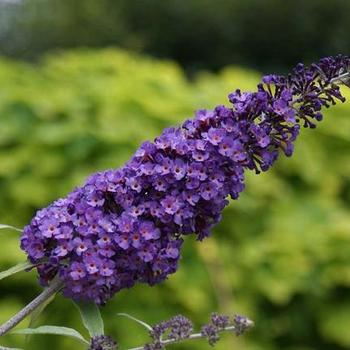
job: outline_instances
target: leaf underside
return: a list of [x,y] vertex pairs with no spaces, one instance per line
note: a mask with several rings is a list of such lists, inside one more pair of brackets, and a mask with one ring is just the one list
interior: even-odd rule
[[37,328],[28,328],[16,330],[11,332],[13,334],[21,334],[28,335],[41,334],[45,334],[58,335],[71,337],[76,339],[85,344],[89,344],[89,343],[79,332],[74,329],[66,327],[54,326],[47,325],[45,326],[41,326]]
[[17,264],[5,271],[0,272],[0,280],[1,280],[18,272],[20,272],[32,267],[35,266],[35,265],[28,261]]
[[97,335],[103,335],[104,333],[104,324],[98,307],[95,303],[79,302],[75,301],[74,303],[77,307],[79,311],[84,325],[88,331],[91,337],[93,337]]
[[151,326],[145,322],[138,319],[126,313],[119,313],[116,315],[126,317],[140,324],[148,330],[150,331],[152,330],[152,326]]

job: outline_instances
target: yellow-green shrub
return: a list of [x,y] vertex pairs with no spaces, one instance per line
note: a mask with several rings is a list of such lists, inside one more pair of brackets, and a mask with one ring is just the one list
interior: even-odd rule
[[[143,331],[127,320],[116,318],[116,312],[127,312],[152,323],[181,312],[201,323],[214,310],[245,313],[256,321],[256,328],[249,336],[237,339],[227,336],[217,349],[345,349],[350,347],[350,340],[347,330],[350,325],[350,110],[350,103],[332,109],[316,131],[305,130],[297,143],[293,159],[281,159],[271,172],[257,176],[253,174],[247,174],[247,189],[239,201],[231,203],[213,237],[201,244],[188,238],[180,271],[162,285],[156,287],[138,286],[131,290],[121,292],[103,311],[108,329],[124,346],[140,344],[147,337],[140,335]],[[53,54],[37,64],[30,65],[2,59],[0,65],[0,222],[24,226],[36,210],[58,197],[63,196],[92,172],[121,165],[143,140],[154,138],[164,128],[190,117],[195,109],[224,103],[228,92],[236,88],[253,89],[259,78],[259,74],[229,67],[217,76],[205,72],[189,82],[176,64],[138,56],[118,50],[111,49],[99,51],[81,50]],[[39,289],[33,273],[20,275],[0,284],[1,321],[23,303],[33,297]],[[52,324],[80,327],[78,317],[67,299],[58,298],[40,320]],[[2,269],[24,258],[19,249],[17,234],[3,231],[0,235],[0,265]],[[76,344],[47,336],[33,339],[27,348],[38,349],[52,349],[79,348]],[[176,347],[183,349],[203,349],[206,345],[199,342]],[[22,345],[18,337],[8,336],[4,341],[11,345]]]

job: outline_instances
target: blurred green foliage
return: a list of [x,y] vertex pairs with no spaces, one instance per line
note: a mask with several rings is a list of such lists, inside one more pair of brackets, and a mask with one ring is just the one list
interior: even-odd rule
[[[247,188],[239,200],[230,204],[212,238],[200,244],[190,237],[186,240],[180,270],[166,282],[156,287],[139,285],[130,290],[120,292],[102,311],[108,333],[117,338],[123,349],[141,344],[147,339],[146,333],[134,322],[117,316],[117,312],[125,312],[151,323],[182,313],[194,320],[198,326],[206,321],[211,311],[246,314],[256,322],[256,327],[250,334],[241,338],[225,335],[217,350],[232,349],[342,350],[350,348],[350,214],[350,103],[332,109],[316,131],[304,130],[296,146],[295,156],[291,159],[281,158],[270,173],[258,175],[247,173]],[[119,166],[130,157],[141,141],[155,137],[163,128],[180,122],[193,114],[193,110],[226,102],[226,94],[239,86],[242,90],[253,89],[259,78],[257,73],[233,67],[226,68],[217,75],[202,72],[190,83],[180,68],[172,62],[163,62],[122,51],[109,49],[98,51],[82,50],[58,53],[47,57],[36,65],[2,59],[0,65],[0,222],[20,226],[26,225],[37,209],[45,206],[58,197],[64,196],[75,186],[80,185],[90,172]],[[4,321],[39,292],[34,272],[19,274],[0,283],[0,321]],[[84,334],[78,313],[69,300],[58,296],[39,319],[39,323],[75,327]],[[18,234],[11,231],[0,231],[0,271],[24,259],[18,247]],[[33,336],[25,349],[82,349],[74,341],[53,336]],[[1,340],[1,345],[24,346],[24,340],[19,335],[8,335]],[[180,344],[173,349],[210,349],[203,341]]]
[[156,56],[174,59],[191,73],[202,68],[216,70],[228,64],[237,64],[247,67],[255,67],[260,70],[288,70],[298,62],[313,61],[322,56],[350,52],[350,43],[348,36],[350,29],[349,13],[350,7],[350,0],[201,0],[74,0],[0,0],[0,52],[9,56],[30,59],[40,57],[42,53],[56,48],[89,47],[102,47],[113,45],[149,53]]

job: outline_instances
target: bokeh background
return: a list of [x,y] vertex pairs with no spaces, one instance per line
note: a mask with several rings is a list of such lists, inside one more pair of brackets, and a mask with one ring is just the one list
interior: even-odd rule
[[[226,94],[238,87],[245,90],[253,89],[263,73],[286,72],[299,61],[309,62],[325,55],[350,52],[350,2],[346,0],[215,0],[0,0],[0,222],[23,227],[38,209],[65,195],[93,172],[122,165],[142,141],[154,138],[165,127],[179,123],[199,108],[210,108],[226,101]],[[292,159],[281,158],[269,173],[258,175],[247,173],[247,190],[225,210],[222,222],[215,230],[213,237],[200,244],[190,237],[186,241],[180,270],[162,285],[151,287],[143,285],[121,292],[102,310],[108,334],[114,335],[124,350],[147,341],[146,332],[132,321],[117,316],[117,312],[126,312],[152,324],[181,312],[198,325],[205,323],[212,311],[245,314],[255,321],[256,327],[246,336],[225,335],[216,349],[265,350],[344,350],[350,348],[350,102],[327,111],[325,121],[315,130],[304,130],[296,145],[295,155]],[[0,321],[4,321],[40,292],[35,272],[18,274],[0,283]],[[35,323],[74,327],[86,334],[80,322],[78,313],[69,300],[57,296]],[[23,336],[8,335],[1,339],[1,345],[37,350],[83,349],[78,342],[55,336],[32,336],[26,344]],[[22,260],[24,256],[18,247],[18,233],[2,229],[0,233],[0,271]],[[173,346],[174,349],[210,349],[204,340]]]

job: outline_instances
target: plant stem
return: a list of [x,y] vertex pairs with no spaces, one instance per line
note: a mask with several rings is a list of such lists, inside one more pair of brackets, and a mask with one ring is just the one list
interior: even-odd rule
[[26,317],[54,294],[60,290],[63,286],[63,282],[56,277],[47,288],[27,305],[15,315],[10,319],[0,326],[0,336],[5,334],[12,329]]
[[345,72],[347,73],[344,73],[340,75],[337,77],[334,78],[329,82],[334,83],[338,81],[342,82],[343,79],[349,78],[350,74],[350,72]]
[[[176,339],[173,338],[171,339],[162,340],[161,342],[164,346],[168,345],[182,342],[188,340],[198,339],[201,338],[205,338],[206,336],[201,333],[192,333],[188,338]],[[221,330],[219,330],[219,332],[230,331],[234,331],[237,329],[236,326],[228,326]],[[128,349],[129,350],[143,350],[145,346],[141,346],[139,347]],[[253,325],[253,323],[251,320],[249,326],[250,327],[254,326]]]

